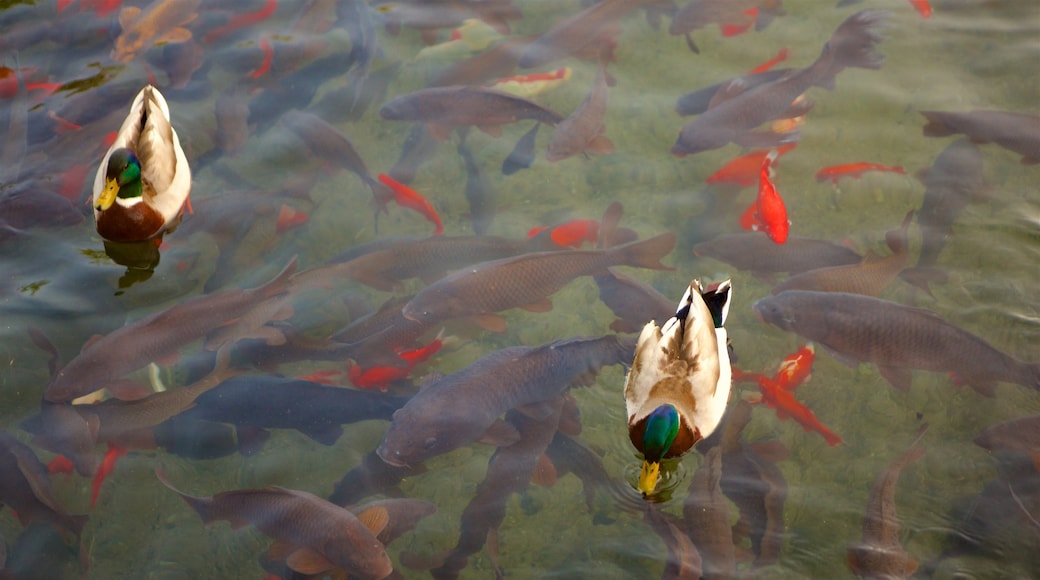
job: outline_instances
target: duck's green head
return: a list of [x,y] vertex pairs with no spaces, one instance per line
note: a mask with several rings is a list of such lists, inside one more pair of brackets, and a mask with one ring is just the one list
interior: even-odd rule
[[111,207],[117,197],[127,199],[142,196],[141,165],[135,154],[125,147],[112,151],[107,164],[104,190],[97,200],[96,210],[103,211]]
[[651,494],[656,487],[660,471],[660,462],[671,447],[679,432],[680,420],[677,409],[673,405],[665,404],[659,406],[647,416],[643,437],[643,447],[644,459],[638,484],[639,490],[645,495]]

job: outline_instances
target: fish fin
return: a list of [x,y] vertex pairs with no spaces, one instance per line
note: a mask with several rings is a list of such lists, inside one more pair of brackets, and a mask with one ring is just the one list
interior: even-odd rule
[[555,409],[553,405],[548,401],[541,401],[515,407],[515,410],[528,417],[540,422],[545,420],[552,415]]
[[804,98],[800,98],[795,100],[785,113],[783,115],[783,119],[792,119],[803,116],[810,112],[816,102]]
[[499,544],[498,527],[492,527],[487,531],[486,538],[486,551],[494,569],[496,578],[504,578],[503,569],[501,565],[501,561]]
[[280,540],[275,540],[266,553],[265,556],[268,560],[281,562],[285,560],[290,554],[299,549],[299,546]]
[[945,123],[944,119],[945,115],[943,112],[933,111],[919,111],[928,121],[923,128],[923,135],[927,137],[943,137],[956,134],[957,132]]
[[270,436],[270,432],[262,428],[242,425],[236,426],[239,453],[245,456],[251,456],[260,451]]
[[501,317],[492,313],[487,313],[485,314],[476,315],[471,317],[478,326],[492,332],[500,333],[505,331],[506,327],[506,321]]
[[181,27],[177,27],[164,34],[155,41],[156,44],[170,43],[171,44],[187,42],[192,39],[192,33],[188,29]]
[[689,48],[693,53],[698,54],[700,53],[699,49],[693,40],[690,34],[688,32],[685,36],[686,43]]
[[620,319],[616,319],[610,324],[609,328],[616,333],[634,333],[640,330],[642,327]]
[[454,127],[448,125],[444,125],[429,123],[427,126],[427,130],[431,137],[437,141],[443,143],[449,140]]
[[105,337],[101,334],[94,334],[84,342],[83,346],[81,348],[81,353],[85,351],[94,344]]
[[385,529],[389,522],[390,518],[388,511],[385,507],[375,506],[366,509],[357,515],[362,524],[372,532],[372,534],[377,536]]
[[118,20],[120,27],[125,31],[130,28],[140,15],[142,11],[139,7],[128,6],[123,8],[119,13]]
[[586,153],[606,154],[613,153],[615,149],[613,142],[609,138],[601,134],[590,140],[585,149]]
[[857,368],[861,362],[852,356],[841,353],[822,343],[817,343],[821,345],[824,350],[834,358],[843,364],[851,368]]
[[731,99],[739,95],[745,91],[747,87],[747,82],[742,78],[738,77],[725,83],[718,88],[709,102],[708,107],[709,110],[723,102]]
[[887,381],[902,392],[908,392],[910,388],[912,380],[911,371],[904,367],[894,367],[881,365],[877,365],[880,373]]
[[550,312],[553,308],[552,300],[545,298],[536,302],[521,306],[521,308],[530,312]]
[[479,126],[478,124],[478,129],[488,135],[492,137],[500,137],[503,132],[502,125],[493,125]]
[[934,294],[930,291],[929,283],[946,283],[948,279],[948,275],[942,270],[936,267],[919,266],[905,269],[898,274],[899,278],[908,283],[923,290],[934,299]]
[[309,424],[296,428],[302,433],[313,440],[323,445],[330,446],[334,445],[343,434],[342,426],[329,424],[323,425]]
[[334,564],[328,560],[325,556],[310,548],[300,548],[288,556],[286,560],[286,565],[293,570],[302,574],[318,574],[336,567]]
[[542,487],[551,487],[556,483],[558,476],[555,466],[549,458],[544,454],[539,456],[536,466],[533,471],[531,482]]
[[500,447],[508,446],[517,442],[520,438],[519,432],[511,425],[500,419],[495,421],[487,430],[479,440],[479,442]]

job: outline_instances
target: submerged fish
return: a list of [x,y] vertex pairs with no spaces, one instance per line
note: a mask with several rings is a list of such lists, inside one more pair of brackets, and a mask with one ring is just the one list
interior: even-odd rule
[[125,7],[120,11],[118,19],[122,32],[116,39],[111,56],[116,62],[125,63],[130,61],[153,45],[167,43],[185,42],[192,38],[192,33],[183,26],[196,19],[201,0],[155,0],[144,9],[132,6]]
[[170,483],[161,469],[156,467],[156,474],[162,484],[177,494],[208,524],[218,520],[228,520],[235,529],[251,524],[268,536],[291,547],[287,562],[290,568],[304,574],[316,574],[338,569],[360,578],[381,579],[393,573],[392,564],[383,546],[375,536],[385,527],[388,519],[386,512],[374,512],[367,517],[362,513],[362,520],[349,511],[307,492],[270,486],[260,489],[247,489],[227,491],[208,497],[190,496],[178,490]]
[[742,270],[748,270],[758,273],[775,273],[782,272],[797,273],[829,266],[850,265],[860,263],[864,258],[848,247],[824,240],[790,236],[784,244],[779,245],[758,233],[723,235],[709,241],[696,244],[693,249],[694,254],[700,257],[707,257],[724,262]]
[[1021,164],[1032,165],[1040,163],[1040,116],[1023,113],[991,110],[974,110],[965,112],[919,111],[928,121],[923,130],[924,136],[939,137],[962,133],[976,143],[994,143],[1022,155]]
[[556,162],[581,153],[589,153],[606,154],[614,151],[614,145],[605,134],[605,117],[607,105],[607,90],[606,73],[602,61],[592,87],[584,100],[574,112],[558,124],[548,145],[546,160],[550,162]]
[[594,374],[601,366],[626,363],[632,359],[633,346],[611,335],[599,338],[560,340],[536,347],[516,346],[493,352],[465,368],[424,387],[402,408],[394,413],[393,420],[377,450],[378,455],[391,466],[416,466],[433,457],[481,439],[501,445],[513,443],[518,439],[516,429],[497,419],[508,409],[524,407],[536,414],[544,411],[544,403],[561,394],[571,383]]
[[826,348],[843,362],[854,365],[863,362],[875,363],[882,376],[895,387],[905,391],[911,386],[911,369],[951,373],[981,394],[993,397],[996,382],[1009,382],[1040,390],[1040,363],[1027,363],[999,351],[979,337],[947,322],[934,312],[866,296],[842,293],[790,290],[758,301],[752,307],[766,321],[784,330],[794,332]]
[[578,54],[590,47],[594,48],[603,43],[605,38],[614,35],[620,28],[620,20],[643,5],[656,2],[659,0],[605,0],[594,4],[575,14],[558,22],[541,36],[526,47],[518,62],[520,68],[530,68],[544,66],[559,59]]
[[701,464],[692,476],[687,495],[683,502],[683,518],[686,531],[701,556],[703,578],[736,578],[735,550],[730,521],[730,507],[721,487],[722,469],[722,449],[716,445],[704,454]]
[[887,19],[888,13],[876,11],[862,11],[851,16],[840,25],[826,44],[817,60],[809,66],[773,81],[749,89],[740,79],[729,82],[717,91],[708,110],[683,127],[671,153],[678,155],[686,155],[719,148],[731,142],[747,147],[778,146],[798,139],[797,133],[754,132],[754,129],[765,122],[802,115],[812,106],[812,102],[794,103],[811,86],[832,84],[834,76],[847,67],[879,69],[884,59],[872,50],[881,39],[879,30]]
[[674,15],[668,32],[674,36],[685,35],[687,43],[692,52],[699,53],[699,49],[690,36],[692,31],[714,24],[733,27],[741,32],[754,24],[757,30],[762,30],[776,17],[784,14],[781,0],[692,0],[680,8]]
[[895,493],[899,475],[904,468],[922,457],[926,451],[920,445],[920,440],[927,428],[926,424],[910,447],[892,462],[889,466],[875,481],[871,490],[863,520],[862,538],[860,543],[847,549],[847,562],[853,573],[862,578],[909,578],[918,567],[918,563],[905,552],[900,542],[900,534],[895,505]]
[[23,525],[33,521],[38,521],[50,523],[65,534],[79,535],[87,520],[86,516],[71,516],[63,509],[54,497],[46,467],[37,457],[31,448],[7,433],[0,432],[0,505],[7,505],[17,512]]

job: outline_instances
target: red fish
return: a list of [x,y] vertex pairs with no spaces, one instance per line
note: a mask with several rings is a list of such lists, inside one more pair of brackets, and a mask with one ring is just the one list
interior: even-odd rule
[[246,75],[248,78],[257,79],[269,72],[273,58],[273,48],[267,38],[261,38],[258,44],[263,53],[263,59],[259,67]]
[[926,19],[930,17],[932,13],[932,9],[928,0],[909,0],[911,5],[913,6],[922,17]]
[[443,348],[444,342],[442,337],[439,334],[435,339],[425,346],[418,348],[399,352],[399,356],[410,364],[411,368],[428,360]]
[[228,20],[226,24],[209,32],[203,37],[203,41],[207,43],[211,43],[224,37],[236,30],[261,22],[269,17],[274,13],[277,6],[277,0],[267,0],[264,6],[260,9],[256,11],[242,14],[236,14]]
[[385,174],[379,174],[377,177],[380,182],[390,188],[393,193],[393,200],[399,205],[413,210],[419,213],[429,221],[435,225],[435,230],[434,235],[439,235],[443,233],[443,227],[441,219],[429,201],[417,192],[406,185],[402,184]]
[[73,473],[74,465],[68,458],[63,455],[57,455],[51,462],[47,464],[47,472],[53,474],[58,473],[65,474],[69,474]]
[[101,486],[106,478],[113,472],[116,464],[119,459],[127,454],[127,449],[118,446],[110,442],[108,442],[108,449],[100,466],[94,476],[92,483],[92,491],[90,504],[91,510],[95,505]]
[[[770,152],[766,150],[760,150],[735,158],[728,162],[721,168],[706,179],[705,183],[728,183],[745,187],[749,187],[757,183],[761,167],[766,156]],[[798,143],[790,143],[781,146],[776,149],[778,157],[794,148]]]
[[789,55],[789,49],[785,47],[778,51],[777,55],[751,70],[748,74],[753,75],[767,71],[777,64],[786,60]]
[[837,185],[838,180],[843,177],[859,179],[866,171],[883,171],[906,175],[905,169],[900,166],[888,166],[864,162],[846,164],[826,167],[821,169],[815,175],[816,182],[821,182],[830,179],[833,185]]
[[280,233],[303,224],[309,219],[309,215],[305,212],[296,210],[284,204],[283,203],[276,220],[276,233]]
[[553,243],[560,247],[580,248],[586,242],[594,244],[598,241],[600,224],[597,220],[583,219],[574,219],[555,226],[548,226],[533,228],[528,232],[527,237],[532,238],[546,230],[550,230],[549,237]]
[[788,356],[781,362],[777,372],[773,379],[782,387],[788,390],[792,390],[805,382],[810,378],[812,365],[815,359],[815,349],[813,343],[807,343],[794,353]]
[[[81,10],[94,10],[95,14],[100,18],[103,18],[116,11],[122,5],[122,0],[81,0]],[[72,2],[66,2],[67,5]]]
[[839,436],[832,432],[818,420],[813,412],[807,407],[796,399],[791,391],[779,382],[764,376],[760,376],[758,383],[762,397],[762,402],[771,408],[776,410],[778,416],[781,420],[791,417],[796,421],[807,431],[814,431],[822,435],[830,446],[834,446],[843,442]]
[[771,180],[771,167],[778,155],[778,150],[772,150],[763,160],[760,170],[759,179],[759,190],[757,199],[744,213],[740,219],[741,226],[745,229],[753,229],[757,231],[764,231],[775,244],[783,244],[787,239],[790,225],[784,203]]
[[749,18],[749,21],[737,24],[719,23],[718,25],[723,37],[733,37],[744,33],[748,31],[758,18],[758,7],[752,7],[741,14]]
[[308,375],[300,376],[298,378],[309,381],[329,385],[335,384],[332,378],[343,373],[337,370],[318,370]]
[[353,364],[347,367],[348,378],[355,387],[365,389],[378,388],[382,391],[386,391],[390,383],[407,378],[416,366],[424,362],[442,349],[444,343],[442,338],[439,336],[425,346],[415,349],[399,351],[398,355],[404,362],[404,366],[383,365],[363,369],[359,366]]

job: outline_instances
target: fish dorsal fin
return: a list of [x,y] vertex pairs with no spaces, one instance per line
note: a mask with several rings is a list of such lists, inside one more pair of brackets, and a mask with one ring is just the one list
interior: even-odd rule
[[735,78],[725,83],[717,89],[708,105],[709,110],[723,102],[731,99],[739,95],[745,91],[747,87],[747,82],[742,78]]
[[357,515],[359,521],[375,535],[378,536],[386,527],[389,523],[390,518],[388,510],[384,507],[380,506],[374,506],[366,509]]
[[297,572],[310,575],[317,574],[336,567],[334,564],[328,560],[325,556],[310,548],[300,548],[288,556],[286,563],[288,567]]

